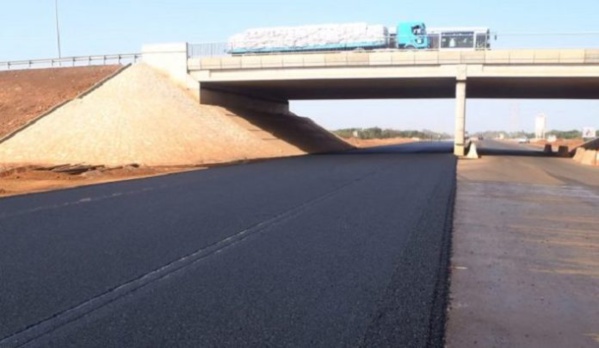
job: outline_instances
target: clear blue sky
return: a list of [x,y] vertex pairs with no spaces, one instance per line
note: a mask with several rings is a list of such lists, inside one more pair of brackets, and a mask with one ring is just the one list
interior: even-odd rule
[[[557,48],[562,47],[599,48],[599,34],[579,37],[550,35],[534,36],[522,35],[529,33],[561,33],[578,32],[599,33],[599,0],[544,1],[530,0],[474,1],[469,0],[387,1],[338,1],[316,0],[292,1],[260,1],[140,0],[58,0],[60,25],[63,56],[137,52],[146,43],[179,42],[186,41],[192,43],[225,41],[231,35],[251,27],[332,23],[363,22],[388,25],[404,20],[422,20],[429,26],[486,26],[498,34],[498,40],[492,43],[494,48]],[[308,116],[328,128],[383,126],[401,129],[429,129],[453,133],[453,100],[386,100],[382,101],[338,101],[292,102],[292,110],[303,116]],[[547,117],[548,128],[569,129],[593,126],[599,129],[599,101],[493,100],[469,100],[468,105],[467,129],[471,132],[496,129],[533,131],[535,115],[543,112]],[[3,0],[0,15],[0,61],[57,57],[54,7],[54,0]]]

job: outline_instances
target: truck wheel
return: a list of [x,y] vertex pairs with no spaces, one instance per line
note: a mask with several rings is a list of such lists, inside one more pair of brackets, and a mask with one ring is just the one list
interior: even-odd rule
[[411,45],[409,45],[404,48],[407,50],[411,50],[409,51],[415,50],[415,47]]

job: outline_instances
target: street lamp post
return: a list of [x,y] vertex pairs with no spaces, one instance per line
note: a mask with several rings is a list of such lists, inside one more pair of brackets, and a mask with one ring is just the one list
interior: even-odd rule
[[61,58],[61,53],[60,34],[59,25],[58,6],[58,0],[55,0],[55,16],[56,30],[57,44],[58,54],[58,58]]

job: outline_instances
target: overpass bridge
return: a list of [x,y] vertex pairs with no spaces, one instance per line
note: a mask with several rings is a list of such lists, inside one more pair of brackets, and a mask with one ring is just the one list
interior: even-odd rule
[[587,99],[599,99],[599,49],[451,51],[434,51],[330,52],[322,53],[234,56],[189,58],[187,44],[145,45],[141,56],[147,63],[167,72],[177,80],[198,91],[201,103],[225,106],[240,106],[270,111],[289,112],[289,100],[347,99],[455,98],[455,136],[454,153],[459,156],[465,155],[466,98]]

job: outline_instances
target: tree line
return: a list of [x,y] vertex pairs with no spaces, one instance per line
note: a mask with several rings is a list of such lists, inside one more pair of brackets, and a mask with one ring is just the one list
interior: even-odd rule
[[[417,138],[425,140],[428,139],[436,140],[441,139],[451,139],[453,136],[449,134],[436,132],[428,130],[401,130],[386,128],[372,127],[370,128],[345,128],[332,131],[335,135],[345,138],[374,139],[399,138]],[[525,137],[533,139],[535,136],[534,132],[528,132],[522,131],[514,132],[492,131],[486,131],[484,132],[477,132],[476,135],[480,135],[486,138],[497,138],[502,134],[508,138],[518,138]],[[545,133],[546,136],[554,136],[560,139],[575,139],[582,138],[582,130],[550,130]],[[599,130],[596,135],[599,137]]]
[[451,138],[451,135],[445,133],[441,133],[428,130],[399,130],[386,128],[386,129],[378,127],[373,127],[369,128],[349,128],[334,130],[333,133],[343,138],[375,139],[402,138],[436,139],[442,139]]
[[[524,137],[531,138],[535,138],[535,133],[522,131],[514,132],[489,131],[475,133],[482,135],[486,138],[495,138],[502,134],[508,138],[519,138]],[[578,139],[582,138],[582,131],[574,129],[572,130],[551,130],[545,132],[545,137],[550,136],[554,136],[559,139]],[[599,130],[596,135],[594,136],[599,136]]]

